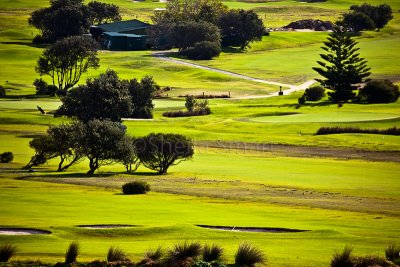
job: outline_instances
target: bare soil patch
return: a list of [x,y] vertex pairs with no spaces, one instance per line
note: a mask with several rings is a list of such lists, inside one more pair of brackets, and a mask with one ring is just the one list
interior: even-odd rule
[[260,227],[245,227],[225,226],[220,226],[200,225],[195,225],[202,228],[203,228],[228,231],[247,232],[256,232],[263,233],[261,232],[274,233],[286,233],[303,232],[310,231],[308,230],[293,229],[285,228],[280,228]]
[[39,234],[44,235],[48,235],[52,233],[49,231],[39,229],[25,228],[0,228],[0,235],[37,235]]

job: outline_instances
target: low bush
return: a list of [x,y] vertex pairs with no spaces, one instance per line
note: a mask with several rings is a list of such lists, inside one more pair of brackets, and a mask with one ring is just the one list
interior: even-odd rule
[[172,250],[168,251],[168,253],[166,261],[167,265],[171,266],[188,267],[192,265],[201,254],[201,246],[199,243],[195,242],[190,243],[186,242],[185,242],[181,244],[176,244]]
[[397,136],[400,135],[400,128],[394,127],[386,129],[361,129],[357,127],[321,127],[316,133],[316,135],[338,134],[345,133],[355,133],[372,134],[393,135]]
[[8,163],[13,161],[14,157],[12,152],[5,152],[1,154],[0,155],[0,163]]
[[221,47],[219,43],[207,41],[203,41],[197,43],[192,47],[186,49],[181,52],[181,54],[186,56],[190,59],[195,60],[209,60],[213,58],[214,57],[218,57],[221,52]]
[[127,195],[138,194],[146,194],[151,189],[150,185],[146,182],[142,181],[135,181],[126,183],[122,186],[122,190],[123,194]]
[[163,115],[165,117],[181,117],[200,116],[207,115],[211,114],[211,111],[209,107],[202,109],[198,109],[191,111],[174,111],[164,112]]
[[67,249],[65,256],[65,262],[66,264],[70,264],[76,262],[76,260],[79,254],[80,248],[79,243],[75,241],[74,241],[70,243]]
[[366,102],[371,103],[389,103],[396,102],[400,95],[399,87],[388,80],[373,80],[368,82],[364,88],[360,90],[359,94],[361,97],[361,99],[365,99]]
[[395,261],[400,263],[400,247],[399,245],[391,244],[385,249],[385,254],[387,259],[391,261]]
[[321,86],[312,86],[314,87],[307,88],[304,93],[305,99],[307,101],[318,101],[322,99],[325,95],[325,88],[324,88]]
[[17,250],[17,247],[14,245],[7,243],[0,245],[0,262],[8,262],[10,258],[12,258],[15,254]]
[[0,85],[0,97],[2,97],[6,96],[6,92],[4,87]]
[[107,262],[114,262],[123,261],[127,261],[129,260],[126,253],[120,248],[116,246],[111,246],[108,251],[106,258]]
[[238,266],[242,266],[253,267],[257,264],[262,264],[266,262],[265,256],[262,250],[259,249],[248,243],[243,243],[241,244],[240,244],[238,249],[235,255],[235,265]]
[[217,245],[214,244],[210,246],[209,245],[205,245],[203,249],[203,256],[202,254],[203,261],[208,262],[213,262],[220,261],[222,260],[223,252],[223,248]]
[[342,252],[336,252],[333,256],[330,267],[353,267],[353,258],[351,254],[353,248],[349,246],[345,246],[345,247]]

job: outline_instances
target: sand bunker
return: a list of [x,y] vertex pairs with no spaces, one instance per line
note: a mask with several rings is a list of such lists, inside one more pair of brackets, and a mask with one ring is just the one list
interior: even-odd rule
[[0,228],[0,235],[36,235],[38,234],[47,235],[52,233],[49,231],[37,229],[25,228]]
[[120,224],[98,224],[96,225],[77,225],[77,227],[91,229],[105,229],[120,228],[133,227],[136,225]]
[[279,228],[259,227],[242,227],[222,226],[218,226],[200,225],[196,225],[196,226],[209,229],[222,230],[227,231],[248,232],[259,232],[278,233],[282,233],[301,232],[305,232],[310,230],[289,229],[287,228]]

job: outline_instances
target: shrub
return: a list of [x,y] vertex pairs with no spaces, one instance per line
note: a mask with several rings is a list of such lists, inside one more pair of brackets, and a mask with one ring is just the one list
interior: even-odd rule
[[190,47],[182,51],[181,54],[186,56],[190,59],[195,60],[209,60],[213,58],[214,57],[218,57],[221,52],[221,48],[219,43],[207,41],[203,41],[195,44],[194,47]]
[[393,244],[389,244],[389,245],[385,250],[385,254],[387,259],[391,261],[398,260],[400,260],[400,246]]
[[106,259],[107,259],[107,263],[108,262],[125,261],[128,260],[126,253],[120,248],[116,246],[111,246],[108,251]]
[[360,95],[369,103],[387,103],[396,102],[400,95],[399,87],[394,84],[388,80],[373,80],[368,82],[364,88],[360,90]]
[[6,96],[6,92],[4,87],[0,85],[0,97],[2,97]]
[[217,245],[214,244],[210,246],[209,245],[205,245],[203,249],[203,254],[202,256],[204,261],[207,262],[211,262],[220,261],[222,260],[223,252],[223,248]]
[[255,247],[248,243],[243,243],[241,244],[240,244],[238,249],[235,255],[235,265],[238,266],[245,266],[252,267],[256,265],[256,264],[260,264],[265,263],[265,256],[262,250],[259,249]]
[[11,244],[6,243],[1,245],[0,246],[0,262],[8,262],[10,258],[14,256],[17,250],[17,248],[16,246]]
[[349,133],[356,133],[373,134],[394,135],[400,135],[400,128],[392,127],[393,128],[383,129],[361,129],[357,127],[322,127],[317,131],[316,135],[334,134]]
[[298,98],[298,104],[300,105],[304,105],[306,101],[306,98],[304,94],[302,96]]
[[331,261],[331,267],[353,267],[353,258],[351,254],[353,248],[349,246],[345,246],[345,247],[342,252],[336,252],[333,256],[332,260]]
[[134,182],[129,182],[124,184],[122,187],[122,192],[127,195],[136,194],[146,194],[151,189],[150,185],[146,182],[142,181],[132,181]]
[[36,94],[39,95],[43,95],[47,94],[47,90],[48,84],[41,78],[37,79],[35,79],[33,83],[36,89]]
[[162,265],[162,258],[164,255],[164,250],[160,246],[154,251],[149,251],[145,253],[144,258],[144,259],[137,264],[138,266],[157,267],[161,267]]
[[318,101],[322,99],[325,95],[325,88],[324,88],[321,86],[314,86],[306,89],[304,94],[307,101]]
[[78,242],[74,241],[70,243],[67,249],[65,256],[65,262],[66,264],[70,264],[76,262],[76,260],[78,256],[80,251],[80,247]]
[[0,155],[0,163],[7,163],[12,162],[14,157],[13,158],[13,153],[11,152],[5,152],[1,154]]
[[175,245],[173,249],[168,252],[167,259],[167,264],[170,266],[188,267],[191,266],[200,255],[201,253],[201,245],[197,242],[187,243],[189,242],[184,242],[183,244],[179,244]]

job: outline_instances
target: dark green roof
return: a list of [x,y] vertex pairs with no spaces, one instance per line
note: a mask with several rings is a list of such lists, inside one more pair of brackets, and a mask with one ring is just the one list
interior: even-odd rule
[[100,29],[104,31],[105,32],[117,32],[121,33],[126,32],[143,29],[147,28],[152,25],[135,19],[134,20],[122,21],[110,23],[100,24],[93,27],[95,27]]

